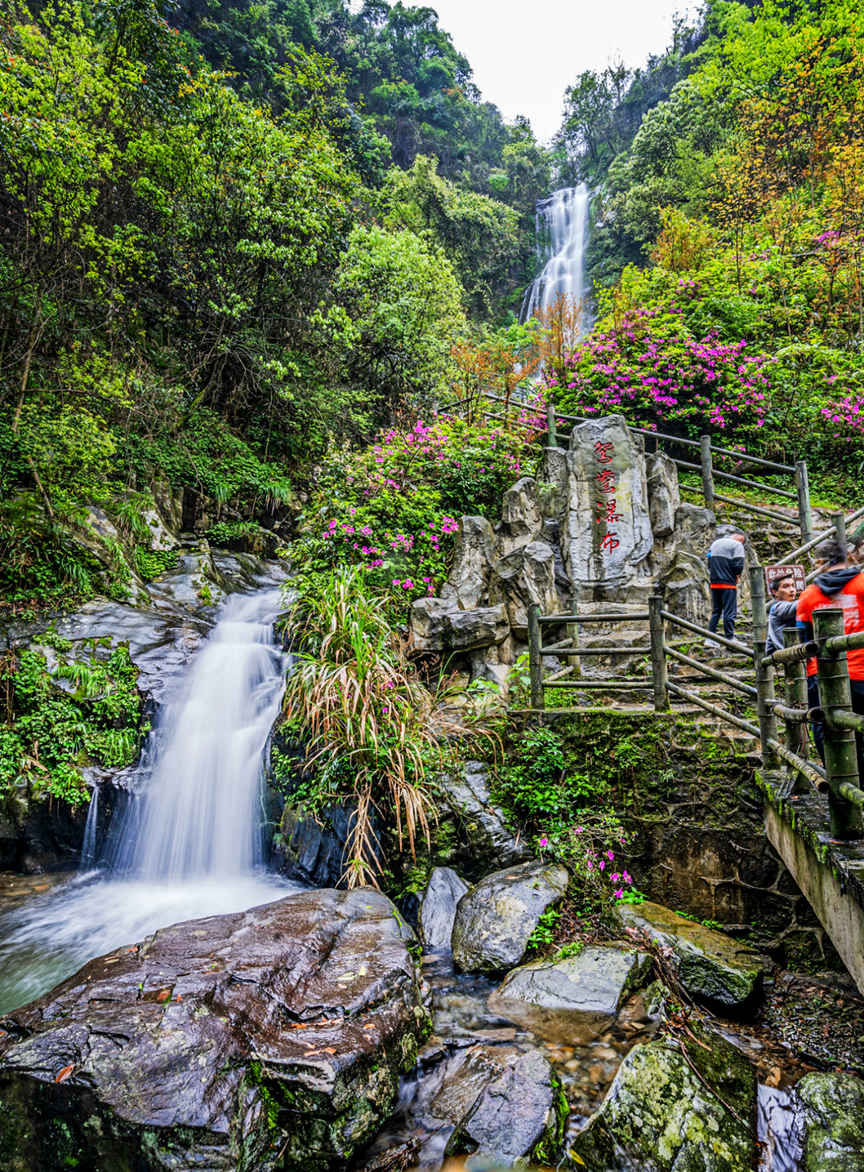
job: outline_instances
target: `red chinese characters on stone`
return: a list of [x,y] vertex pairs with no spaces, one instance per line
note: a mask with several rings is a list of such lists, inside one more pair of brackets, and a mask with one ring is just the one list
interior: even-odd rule
[[[599,493],[612,499],[599,499],[596,503],[597,513],[596,520],[597,524],[607,526],[623,520],[623,514],[617,512],[617,501],[613,495],[616,491],[616,476],[613,469],[605,466],[612,462],[614,450],[613,443],[598,440],[594,446],[595,455],[600,468],[595,477],[595,482]],[[601,550],[612,552],[621,545],[616,533],[608,529],[600,544]]]

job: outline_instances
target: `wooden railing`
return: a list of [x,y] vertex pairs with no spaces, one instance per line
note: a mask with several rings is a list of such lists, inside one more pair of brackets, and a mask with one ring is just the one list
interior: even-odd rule
[[[754,631],[752,649],[667,611],[660,594],[650,596],[647,611],[579,615],[575,604],[571,614],[542,615],[536,605],[528,608],[531,711],[544,711],[546,690],[551,688],[606,691],[641,690],[651,692],[651,704],[626,712],[665,715],[672,711],[672,698],[692,704],[761,741],[764,767],[778,770],[785,761],[791,781],[784,793],[790,792],[796,776],[804,779],[827,798],[831,833],[836,838],[864,838],[864,792],[860,787],[855,732],[864,733],[864,717],[853,713],[846,652],[864,647],[864,632],[844,635],[842,609],[829,606],[814,612],[814,640],[801,644],[796,629],[785,631],[785,648],[765,655],[767,624],[764,567],[758,566],[749,569]],[[752,683],[738,678],[674,647],[666,635],[669,626],[722,645],[753,666]],[[748,720],[669,678],[668,669],[670,659],[746,697],[755,706],[758,723]],[[579,647],[578,626],[598,622],[613,626],[618,623],[648,622],[648,645]],[[564,679],[569,674],[580,673],[582,657],[649,656],[651,677]],[[808,723],[823,726],[825,766],[812,759],[805,730]],[[820,707],[808,709],[805,661],[816,656]],[[543,655],[567,656],[571,665],[544,679]],[[568,637],[544,645],[543,632],[555,627],[567,626]],[[784,701],[775,696],[775,668],[784,667]],[[574,708],[572,713],[615,712],[606,708]],[[784,724],[783,738],[778,731],[778,720]]]

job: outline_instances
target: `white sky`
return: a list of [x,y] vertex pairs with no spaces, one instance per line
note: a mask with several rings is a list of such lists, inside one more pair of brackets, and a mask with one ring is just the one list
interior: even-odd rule
[[[660,54],[671,41],[673,13],[690,9],[686,0],[523,0],[425,0],[439,14],[441,27],[451,34],[455,47],[468,58],[483,99],[495,103],[508,121],[521,113],[529,117],[537,138],[546,142],[561,124],[564,88],[586,69],[601,70],[611,60],[622,59],[630,69],[644,65],[649,54]],[[425,1],[407,0],[417,6]]]

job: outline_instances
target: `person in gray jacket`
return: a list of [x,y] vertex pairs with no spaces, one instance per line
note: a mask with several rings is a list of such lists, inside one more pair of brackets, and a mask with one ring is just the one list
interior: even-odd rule
[[792,575],[779,575],[770,581],[769,589],[774,601],[769,606],[767,639],[765,651],[767,655],[784,647],[783,629],[796,626],[797,593]]

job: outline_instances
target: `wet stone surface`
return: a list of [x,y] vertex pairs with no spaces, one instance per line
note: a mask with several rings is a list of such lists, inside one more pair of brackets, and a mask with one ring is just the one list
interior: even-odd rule
[[385,896],[367,889],[353,892],[309,891],[246,912],[184,922],[95,960],[45,996],[10,1014],[0,1025],[0,1169],[4,1172],[46,1172],[57,1167],[226,1170],[250,1166],[261,1172],[286,1164],[314,1171],[340,1164],[387,1117],[403,1070],[410,1069],[429,1025],[410,945],[413,936]]

